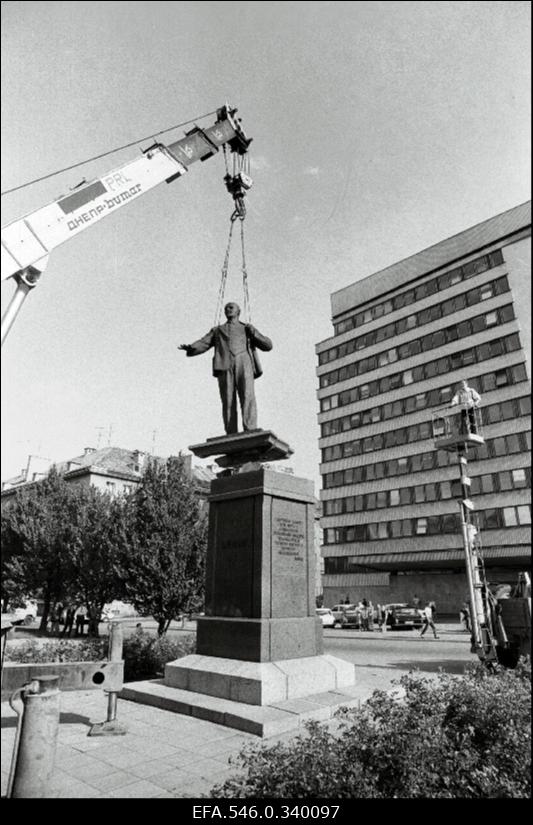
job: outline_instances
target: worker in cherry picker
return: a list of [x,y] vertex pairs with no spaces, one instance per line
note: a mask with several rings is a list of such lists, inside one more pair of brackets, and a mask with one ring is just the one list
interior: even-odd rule
[[462,380],[456,392],[451,401],[452,406],[460,405],[461,409],[461,428],[464,433],[477,434],[477,429],[475,415],[475,409],[479,407],[481,402],[481,397],[477,391],[469,386],[466,380]]

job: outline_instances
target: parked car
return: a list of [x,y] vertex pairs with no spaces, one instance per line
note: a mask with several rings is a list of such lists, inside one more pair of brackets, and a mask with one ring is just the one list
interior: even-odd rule
[[343,623],[343,619],[347,611],[352,611],[356,609],[356,605],[352,604],[343,604],[334,605],[331,609],[335,621],[335,625],[341,626]]
[[359,606],[353,605],[348,605],[345,607],[350,608],[345,610],[341,620],[341,626],[344,628],[354,627],[359,628],[361,623],[361,612]]
[[333,614],[331,610],[327,608],[316,608],[316,614],[321,620],[324,627],[335,627],[335,619]]
[[31,599],[25,601],[25,603],[23,607],[8,608],[6,614],[12,625],[31,625],[37,617],[37,604],[35,600]]
[[112,619],[138,617],[138,613],[132,605],[119,600],[115,600],[110,603],[104,605],[101,616],[101,621],[111,621]]
[[394,603],[383,606],[386,613],[386,625],[392,629],[410,629],[422,627],[422,618],[418,609],[406,603]]

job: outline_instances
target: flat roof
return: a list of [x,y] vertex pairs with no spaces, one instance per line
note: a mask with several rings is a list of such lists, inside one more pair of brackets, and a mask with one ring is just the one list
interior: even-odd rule
[[509,236],[531,225],[531,200],[495,216],[396,263],[331,294],[331,305],[333,318],[406,284],[417,278],[435,271],[483,248],[499,239]]

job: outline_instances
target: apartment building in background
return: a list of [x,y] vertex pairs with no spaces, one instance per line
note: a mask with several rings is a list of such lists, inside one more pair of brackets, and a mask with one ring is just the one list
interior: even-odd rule
[[[100,449],[85,447],[83,453],[68,460],[55,463],[56,470],[70,484],[95,487],[113,495],[131,493],[140,482],[147,462],[152,456],[147,452],[108,446]],[[2,482],[1,501],[3,506],[13,500],[17,490],[26,485],[36,483],[47,475],[53,463],[50,459],[30,455],[26,465],[17,476]],[[210,482],[215,476],[210,467],[192,466],[192,455],[184,455],[185,467],[194,480],[197,491],[201,498],[206,499],[210,488]],[[154,460],[165,463],[166,459],[157,456]]]
[[479,528],[487,577],[491,583],[515,582],[518,571],[531,569],[531,396],[531,203],[527,202],[481,223],[336,292],[331,297],[333,336],[318,344],[319,410],[323,517],[324,603],[329,606],[347,597],[351,602],[366,596],[376,603],[410,601],[415,593],[422,599],[434,599],[440,612],[456,612],[468,595],[460,526],[457,456],[452,452],[435,449],[431,427],[432,413],[449,404],[461,378],[481,393],[484,443],[468,450],[471,495]]

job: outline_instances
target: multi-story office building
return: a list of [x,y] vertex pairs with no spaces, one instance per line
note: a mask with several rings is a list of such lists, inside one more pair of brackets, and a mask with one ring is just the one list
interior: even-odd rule
[[432,415],[438,407],[449,405],[461,378],[481,393],[484,444],[468,450],[471,491],[479,526],[488,581],[515,582],[517,571],[530,568],[531,479],[530,460],[531,440],[530,407],[531,330],[530,299],[531,210],[528,202],[488,220],[332,294],[333,336],[318,344],[319,410],[324,541],[324,601],[327,606],[344,599],[370,598],[377,603],[407,601],[415,595],[435,601],[442,612],[456,612],[468,594],[460,528],[457,456],[452,452],[435,449],[431,428]]

